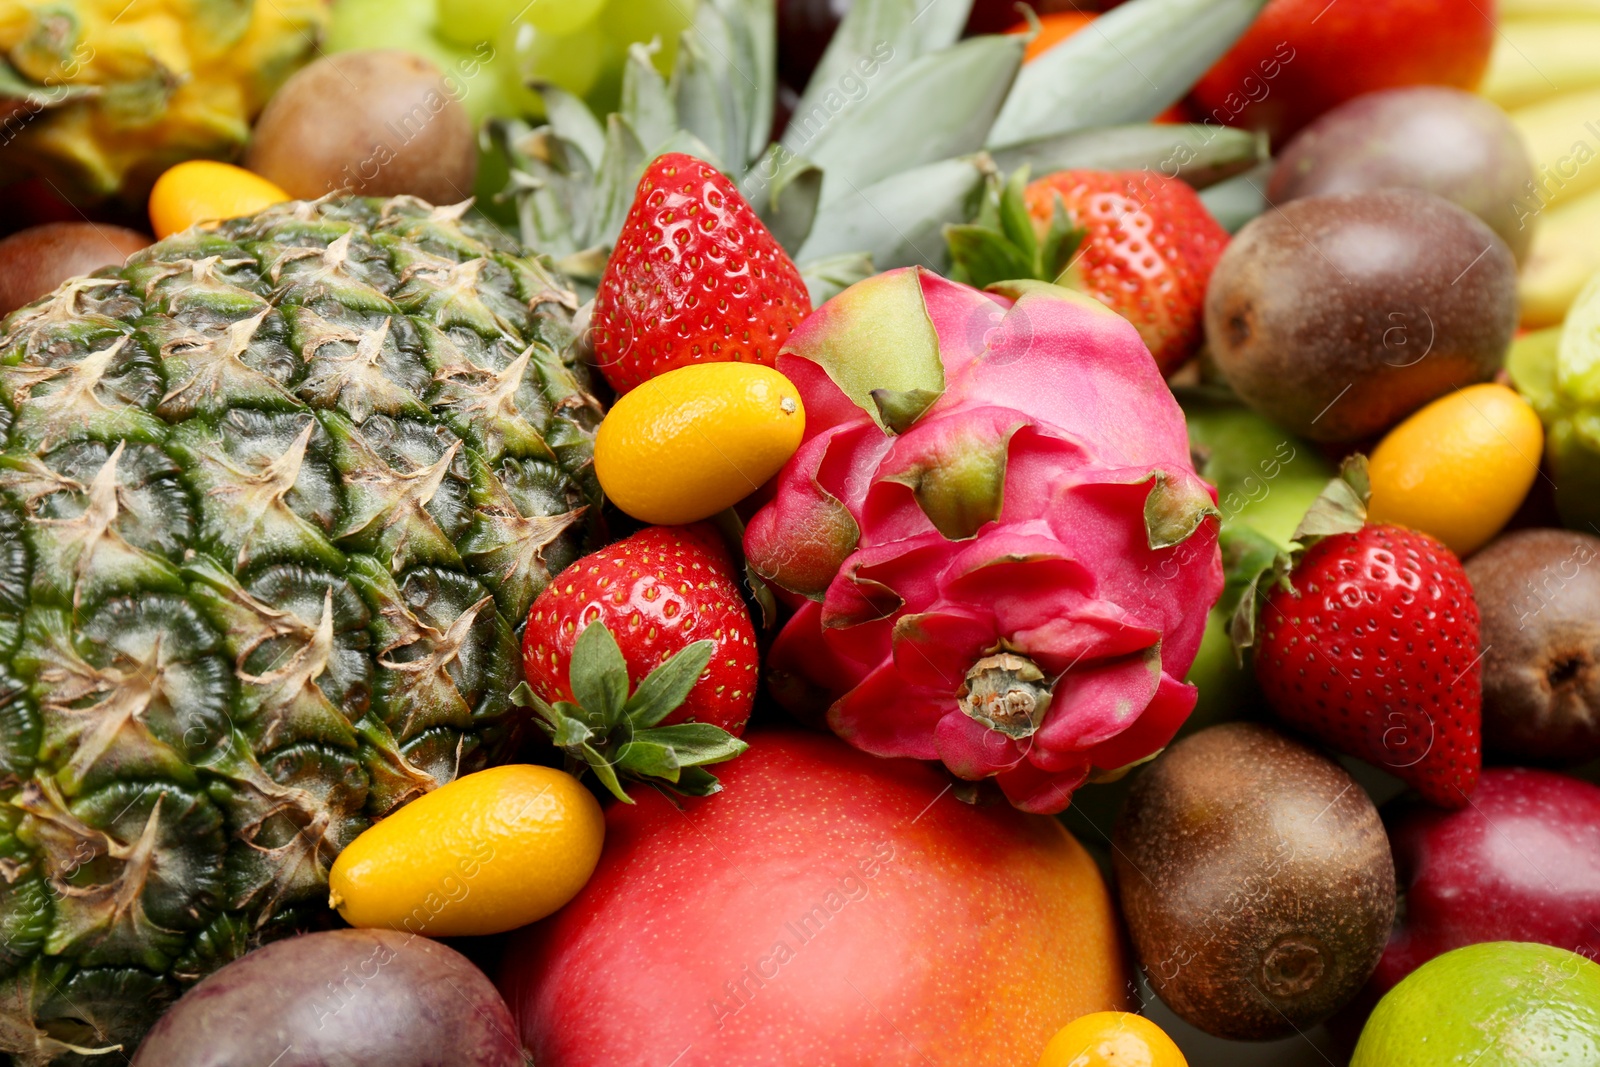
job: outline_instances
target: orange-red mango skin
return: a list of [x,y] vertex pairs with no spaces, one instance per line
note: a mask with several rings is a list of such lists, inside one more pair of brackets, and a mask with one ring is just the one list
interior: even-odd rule
[[822,735],[769,731],[751,736],[751,751],[716,770],[726,788],[714,798],[685,801],[681,812],[654,790],[635,787],[636,806],[613,805],[608,811],[606,853],[583,894],[555,916],[514,936],[499,982],[539,1067],[612,1067],[624,1063],[678,1067],[924,1067],[928,1062],[972,1067],[1032,1065],[1056,1030],[1083,1013],[1128,1007],[1129,974],[1109,892],[1092,859],[1054,818],[1021,814],[1006,804],[972,807],[951,796],[947,778],[922,762],[875,758]]

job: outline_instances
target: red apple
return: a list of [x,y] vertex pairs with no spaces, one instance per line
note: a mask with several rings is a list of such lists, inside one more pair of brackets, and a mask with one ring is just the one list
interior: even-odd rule
[[1056,820],[1022,814],[1004,804],[973,808],[955,799],[948,779],[920,762],[874,758],[825,735],[768,732],[752,735],[748,753],[716,769],[725,789],[711,798],[674,803],[658,792],[636,788],[637,806],[611,806],[601,864],[580,896],[555,916],[514,936],[499,982],[538,1067],[820,1067],[923,1067],[930,1063],[978,1067],[1031,1066],[1057,1029],[1084,1013],[1128,1007],[1128,973],[1108,890],[1092,860]]
[[1474,90],[1485,71],[1495,35],[1494,0],[1270,0],[1252,27],[1194,88],[1191,100],[1202,121],[1266,130],[1278,143],[1334,106],[1367,92],[1426,83]]
[[1421,964],[1449,950],[1475,943],[1497,941],[1539,942],[1575,951],[1592,958],[1600,957],[1600,787],[1545,770],[1485,769],[1469,807],[1449,812],[1405,800],[1386,813],[1403,900],[1400,919],[1371,982],[1378,994],[1388,990]]

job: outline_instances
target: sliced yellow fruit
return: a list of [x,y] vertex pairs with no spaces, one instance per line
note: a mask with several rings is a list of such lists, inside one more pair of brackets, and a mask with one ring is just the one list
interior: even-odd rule
[[1513,109],[1572,92],[1600,87],[1600,3],[1591,18],[1552,18],[1533,21],[1507,21],[1500,26],[1487,72],[1478,92],[1503,108]]
[[1373,523],[1393,523],[1428,533],[1464,557],[1494,538],[1520,506],[1537,476],[1543,447],[1543,427],[1534,409],[1511,388],[1493,383],[1467,387],[1430,403],[1393,428],[1372,453],[1369,463],[1371,494],[1368,516]]
[[744,363],[705,363],[678,368],[643,383],[620,398],[602,422],[595,441],[595,469],[603,492],[622,511],[646,523],[669,525],[689,523],[714,515],[754,492],[780,470],[802,441],[806,415],[797,388],[771,367]]
[[1600,190],[1548,210],[1529,224],[1536,226],[1532,244],[1518,281],[1518,292],[1522,326],[1535,329],[1560,323],[1585,283],[1600,269]]
[[330,903],[351,926],[398,929],[429,937],[486,935],[508,931],[548,916],[571,900],[587,882],[599,858],[604,835],[604,817],[594,796],[571,775],[544,766],[509,765],[469,774],[422,796],[361,833],[337,858],[329,875]]
[[1535,170],[1535,189],[1526,197],[1525,206],[1536,214],[1560,204],[1573,201],[1587,192],[1600,188],[1600,88],[1563,94],[1510,112],[1510,117],[1525,139]]
[[1600,0],[1499,0],[1497,7],[1502,27],[1511,22],[1522,20],[1578,18],[1589,17],[1600,19]]

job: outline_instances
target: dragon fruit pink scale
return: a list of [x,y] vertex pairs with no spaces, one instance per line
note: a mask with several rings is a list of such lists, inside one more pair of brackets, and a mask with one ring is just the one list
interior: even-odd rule
[[825,706],[828,726],[856,747],[881,756],[939,760],[962,780],[994,779],[1016,807],[1045,814],[1065,809],[1076,787],[1148,759],[1167,745],[1194,705],[1196,692],[1184,680],[1223,582],[1214,491],[1192,469],[1184,417],[1134,326],[1090,298],[1040,282],[1008,283],[983,292],[910,267],[859,282],[820,308],[792,335],[776,365],[802,393],[808,416],[805,442],[779,475],[775,497],[749,523],[745,545],[750,562],[768,579],[805,599],[774,645],[768,662],[774,690],[785,703]]

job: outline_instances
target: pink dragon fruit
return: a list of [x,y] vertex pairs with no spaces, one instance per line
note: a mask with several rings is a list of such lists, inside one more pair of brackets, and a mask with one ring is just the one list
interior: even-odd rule
[[1223,587],[1214,492],[1192,469],[1183,415],[1133,325],[1093,300],[1041,282],[1008,283],[984,293],[914,267],[862,281],[823,305],[792,335],[776,365],[799,387],[808,412],[807,439],[779,476],[776,497],[748,525],[745,550],[760,574],[804,599],[768,657],[776,694],[792,706],[820,696],[830,728],[857,747],[877,755],[941,760],[958,778],[993,778],[1017,808],[1044,813],[1060,812],[1080,785],[1150,758],[1169,742],[1194,705],[1196,691],[1182,681],[1197,652],[1208,611]]

